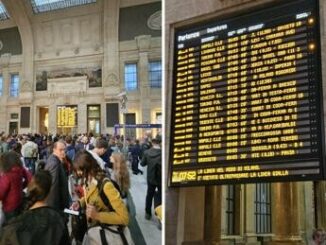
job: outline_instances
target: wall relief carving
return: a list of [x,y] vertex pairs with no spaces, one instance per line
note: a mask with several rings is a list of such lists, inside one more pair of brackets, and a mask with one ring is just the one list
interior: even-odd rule
[[150,16],[147,22],[148,27],[153,30],[161,30],[162,23],[161,22],[162,13],[161,10],[156,12]]
[[101,87],[102,85],[102,69],[99,67],[94,67],[92,68],[81,68],[67,69],[52,71],[41,71],[37,72],[36,77],[36,91],[46,91],[47,87],[48,79],[59,78],[69,78],[74,77],[87,76],[88,82],[88,87],[92,88],[93,87]]
[[105,86],[109,86],[111,85],[118,86],[119,84],[118,78],[116,74],[114,73],[110,73],[107,77],[107,78],[105,82]]
[[31,83],[27,81],[24,81],[22,84],[21,91],[23,92],[27,92],[32,90]]

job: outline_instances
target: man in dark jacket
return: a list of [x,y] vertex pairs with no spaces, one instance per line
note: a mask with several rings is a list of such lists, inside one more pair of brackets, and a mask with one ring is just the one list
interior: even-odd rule
[[[148,166],[147,171],[147,184],[148,186],[146,198],[146,203],[145,212],[146,210],[145,218],[149,220],[150,218],[151,220],[152,201],[154,197],[156,199],[155,203],[161,203],[161,162],[162,154],[159,140],[153,138],[152,143],[152,148],[144,152],[141,163],[142,166]],[[156,191],[157,188],[157,193]]]
[[51,173],[52,179],[52,184],[50,192],[48,198],[47,202],[49,206],[58,210],[63,211],[64,209],[69,207],[69,201],[68,180],[62,162],[65,157],[65,146],[66,148],[65,142],[60,140],[54,143],[53,148],[53,154],[50,155],[45,166],[45,170],[47,170]]
[[129,148],[129,151],[131,155],[132,169],[133,174],[137,175],[139,173],[143,174],[143,170],[142,172],[138,167],[139,160],[141,155],[141,148],[139,144],[139,140],[134,140],[136,141],[132,143]]

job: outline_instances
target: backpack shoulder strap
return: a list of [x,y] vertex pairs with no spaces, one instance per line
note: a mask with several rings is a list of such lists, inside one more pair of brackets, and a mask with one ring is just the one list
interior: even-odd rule
[[102,182],[100,183],[99,183],[98,187],[100,187],[99,189],[99,193],[100,197],[104,204],[108,207],[111,212],[114,212],[115,211],[111,204],[109,199],[108,198],[105,194],[104,191],[104,187],[107,182],[113,182],[108,178],[104,178]]

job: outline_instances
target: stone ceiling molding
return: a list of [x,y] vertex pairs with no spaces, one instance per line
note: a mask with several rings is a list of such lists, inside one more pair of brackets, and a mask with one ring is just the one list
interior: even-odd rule
[[161,19],[162,21],[162,12],[161,10],[156,12],[150,16],[147,22],[148,27],[153,30],[161,30],[162,24]]
[[80,32],[80,36],[82,41],[85,42],[90,42],[92,37],[92,31],[91,33],[90,28],[92,25],[90,17],[82,19],[81,20],[79,25]]
[[138,49],[141,51],[148,51],[150,48],[151,40],[151,36],[149,35],[141,35],[136,37],[135,38],[135,39],[137,43]]
[[0,65],[3,67],[8,67],[11,59],[11,54],[9,53],[4,53],[6,54],[2,54],[0,57]]
[[53,45],[54,40],[53,35],[53,26],[51,24],[47,23],[42,25],[42,32],[43,42],[42,46],[48,46],[48,47]]
[[119,81],[117,75],[114,73],[110,73],[105,81],[105,85],[106,87],[112,85],[119,86]]
[[61,24],[62,32],[62,40],[63,44],[68,45],[66,44],[71,44],[73,40],[72,41],[73,37],[73,27],[71,22],[66,22],[68,23],[63,23]]

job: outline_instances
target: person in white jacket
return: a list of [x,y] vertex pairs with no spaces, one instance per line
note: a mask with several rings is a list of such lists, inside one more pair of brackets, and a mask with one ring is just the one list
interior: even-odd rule
[[95,159],[103,171],[106,167],[106,164],[104,160],[99,156],[102,156],[107,151],[108,147],[108,142],[105,140],[101,138],[97,138],[95,142],[94,149],[88,151]]
[[31,172],[33,175],[35,172],[35,164],[37,160],[38,154],[38,145],[33,141],[35,140],[33,136],[29,136],[26,143],[22,145],[22,151],[21,149],[22,156],[24,160],[25,165]]

